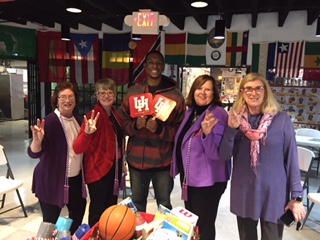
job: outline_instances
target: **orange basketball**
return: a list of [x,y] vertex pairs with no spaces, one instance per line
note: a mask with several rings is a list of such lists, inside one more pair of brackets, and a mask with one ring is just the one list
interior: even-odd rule
[[121,205],[113,205],[105,210],[102,214],[99,221],[99,230],[101,237],[107,240],[127,240],[131,239],[135,231],[136,226],[135,224],[136,218],[134,213],[128,207]]

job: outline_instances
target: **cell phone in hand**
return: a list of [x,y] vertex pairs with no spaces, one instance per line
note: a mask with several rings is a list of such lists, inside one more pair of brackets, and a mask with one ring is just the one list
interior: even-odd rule
[[289,227],[293,224],[295,220],[292,212],[289,208],[279,219],[283,224]]

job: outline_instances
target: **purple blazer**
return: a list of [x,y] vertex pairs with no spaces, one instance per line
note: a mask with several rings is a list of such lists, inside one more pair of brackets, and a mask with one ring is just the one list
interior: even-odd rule
[[[33,153],[29,146],[27,150],[28,154],[31,158],[40,158],[39,162],[36,166],[34,170],[33,176],[32,191],[38,199],[46,203],[57,205],[61,208],[64,206],[64,184],[66,171],[67,143],[63,129],[59,119],[55,113],[52,112],[45,117],[45,136],[42,142],[42,150],[38,153]],[[80,123],[77,118],[80,126]]]
[[[181,147],[183,166],[186,167],[188,149],[190,146],[190,162],[189,169],[188,186],[199,187],[211,186],[217,182],[225,182],[229,180],[231,168],[231,161],[230,159],[226,161],[220,158],[219,153],[219,148],[228,120],[228,113],[222,107],[216,106],[209,106],[208,110],[214,114],[215,118],[219,120],[219,123],[215,126],[210,134],[206,137],[203,132],[194,135],[194,136],[189,147],[189,139],[194,132],[198,132],[201,128],[201,123],[205,116],[205,111],[186,133],[183,139]],[[187,110],[185,117],[179,128],[175,137],[175,142],[171,167],[171,176],[175,177],[178,173],[176,154],[177,150],[177,141],[181,132],[193,111],[193,108]]]

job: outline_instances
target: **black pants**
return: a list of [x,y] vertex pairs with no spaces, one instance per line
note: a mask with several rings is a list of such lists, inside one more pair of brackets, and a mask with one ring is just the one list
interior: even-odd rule
[[[69,215],[68,217],[73,220],[72,226],[71,224],[70,231],[72,235],[82,223],[83,217],[85,212],[86,204],[86,199],[82,197],[82,179],[81,172],[78,176],[69,178],[69,203],[66,205],[68,209]],[[49,222],[55,224],[60,216],[61,209],[59,206],[39,201],[42,212],[43,218],[43,222]]]
[[199,226],[200,239],[207,240],[214,240],[216,235],[215,228],[215,222],[217,214],[219,202],[221,197],[225,190],[228,182],[220,182],[213,185],[214,186],[204,187],[188,187],[188,201],[185,201],[185,208],[199,216],[197,224],[198,228]]
[[[258,222],[250,218],[244,218],[237,216],[238,229],[240,240],[258,240],[257,228]],[[283,236],[283,231],[284,225],[267,222],[262,219],[260,219],[261,233],[261,240],[281,240]]]
[[[113,194],[114,187],[115,169],[115,164],[106,175],[98,181],[88,184],[89,193],[90,195],[89,216],[89,226],[92,227],[98,222],[102,213],[109,207],[113,205],[117,204],[118,196]],[[119,187],[120,184],[122,169],[121,163],[119,160]]]

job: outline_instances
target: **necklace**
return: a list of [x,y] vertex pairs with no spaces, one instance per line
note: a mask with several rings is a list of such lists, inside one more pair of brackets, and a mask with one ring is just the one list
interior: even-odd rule
[[192,123],[193,124],[197,121],[200,116],[200,115],[197,114],[197,110],[195,108],[193,116]]
[[[70,143],[67,134],[66,128],[64,122],[65,117],[64,117],[60,114],[59,120],[60,120],[64,133],[66,139],[67,145],[66,167],[65,179],[64,188],[64,203],[67,204],[69,199],[69,178],[68,176],[70,169],[69,157],[70,153]],[[84,182],[83,163],[82,164],[83,157],[83,153],[81,156],[81,164],[82,184],[82,197],[85,198],[87,197],[85,184]],[[77,135],[79,131],[77,128],[74,117],[72,117],[71,120],[73,123],[77,133]],[[68,121],[71,119],[67,119]]]

